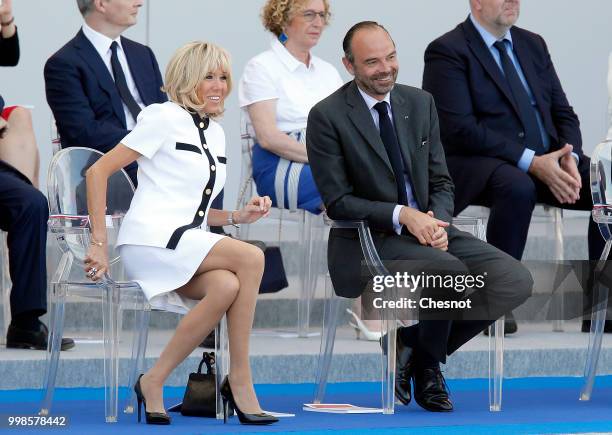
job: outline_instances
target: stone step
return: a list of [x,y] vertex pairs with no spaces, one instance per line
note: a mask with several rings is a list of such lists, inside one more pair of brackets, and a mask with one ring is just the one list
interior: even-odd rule
[[[579,332],[579,323],[566,323],[566,333],[551,333],[550,324],[521,324],[518,333],[505,339],[504,365],[505,378],[539,376],[581,376],[583,372],[588,336]],[[282,338],[263,335],[260,331],[252,336],[250,345],[253,376],[255,383],[310,383],[314,382],[320,338]],[[381,366],[379,343],[356,340],[353,332],[345,327],[338,330],[329,382],[368,381],[379,381]],[[61,354],[57,383],[57,387],[103,387],[103,350],[99,335],[91,334],[86,342],[79,341],[74,349]],[[0,368],[0,389],[20,389],[41,388],[45,364],[45,351],[1,349]],[[443,369],[447,378],[486,378],[488,374],[488,338],[481,334],[449,358]],[[203,349],[198,348],[172,374],[166,384],[170,386],[184,386],[189,373],[196,370]],[[152,365],[171,335],[171,331],[157,331],[151,332],[147,352],[146,367]],[[599,374],[612,374],[612,336],[605,335],[599,365]],[[120,343],[120,382],[123,386],[127,382],[128,362],[131,340],[127,335]]]

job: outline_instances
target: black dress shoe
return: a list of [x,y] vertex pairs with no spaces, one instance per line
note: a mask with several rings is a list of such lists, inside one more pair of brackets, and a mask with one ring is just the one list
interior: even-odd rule
[[[510,311],[510,313],[506,315],[504,322],[504,336],[516,333],[518,329],[517,323],[512,313]],[[488,336],[489,334],[489,328],[484,329],[484,335]],[[494,324],[493,326],[493,331],[494,329]]]
[[414,388],[414,397],[416,402],[423,408],[428,411],[435,412],[449,412],[453,410],[453,405],[449,398],[447,390],[446,382],[439,367],[435,368],[423,368],[425,369],[416,368],[413,370]]
[[215,348],[215,330],[213,330],[202,342],[199,346],[199,347],[213,349]]
[[[405,405],[409,404],[411,400],[411,378],[413,367],[413,349],[402,342],[399,332],[396,337],[396,364],[395,387],[395,396],[398,401]],[[380,341],[382,349],[385,349],[385,337],[382,337]]]
[[[23,329],[11,323],[8,328],[6,340],[6,347],[9,348],[25,349],[46,350],[48,342],[48,329],[46,325],[39,321],[38,328],[35,330]],[[72,349],[75,345],[74,340],[70,338],[62,338],[61,347],[61,351]]]
[[[581,331],[585,333],[586,333],[590,332],[591,324],[591,320],[583,320],[582,323]],[[612,333],[612,320],[606,320],[604,326],[604,333]]]

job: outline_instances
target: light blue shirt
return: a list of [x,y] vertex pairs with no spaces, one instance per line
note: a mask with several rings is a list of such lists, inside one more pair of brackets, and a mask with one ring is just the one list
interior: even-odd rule
[[[513,50],[513,43],[510,30],[502,38],[498,39],[487,30],[470,14],[470,18],[475,27],[483,39],[490,52],[501,71],[504,74],[499,51],[492,45],[499,40],[504,40],[509,42],[504,44],[508,55],[515,67],[518,75],[526,90],[535,113],[537,122],[541,136],[544,150],[547,151],[550,147],[550,138],[544,127],[542,118],[537,106],[534,95],[526,79],[523,71]],[[524,151],[517,165],[522,171],[527,172],[535,154],[535,151],[527,147]],[[578,154],[572,153],[575,159],[578,161]]]
[[[366,104],[369,110],[377,129],[380,130],[379,112],[373,107],[380,101],[372,97],[361,90],[358,85],[358,89]],[[406,193],[409,207],[414,208],[418,210],[418,205],[415,199],[412,188],[407,175],[404,175],[405,179]],[[398,204],[394,209],[392,220],[395,232],[400,235],[402,226],[399,222],[400,209],[405,206]],[[390,93],[388,93],[382,101],[383,101],[387,104],[388,114],[393,126],[393,116],[392,107],[390,101]]]

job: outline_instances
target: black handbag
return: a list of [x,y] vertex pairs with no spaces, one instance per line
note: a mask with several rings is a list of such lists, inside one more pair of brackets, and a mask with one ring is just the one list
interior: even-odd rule
[[[215,356],[213,352],[204,352],[197,373],[190,373],[182,404],[174,410],[179,411],[185,416],[194,416],[216,418]],[[207,373],[202,373],[202,365],[206,365]]]

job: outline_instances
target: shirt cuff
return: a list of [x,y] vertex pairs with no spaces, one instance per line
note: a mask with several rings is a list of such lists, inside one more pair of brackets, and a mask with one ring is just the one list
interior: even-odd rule
[[576,160],[576,164],[578,165],[580,161],[578,154],[574,152],[571,153],[575,160]]
[[404,206],[402,205],[396,205],[393,212],[393,216],[392,218],[394,230],[399,236],[401,234],[402,226],[399,221],[399,218],[401,210]]
[[530,166],[535,155],[535,151],[528,148],[525,148],[521,157],[517,164],[518,168],[519,168],[523,171],[527,173]]

